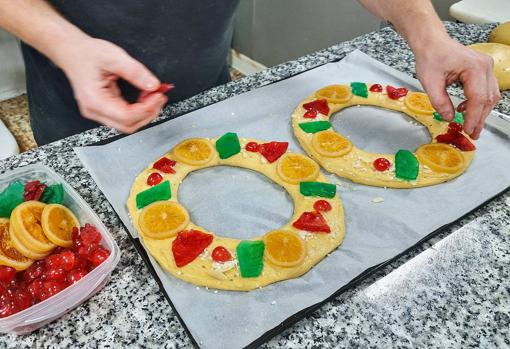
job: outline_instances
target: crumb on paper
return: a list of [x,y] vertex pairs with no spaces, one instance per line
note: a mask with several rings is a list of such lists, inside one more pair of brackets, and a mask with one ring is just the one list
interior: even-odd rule
[[271,303],[271,305],[276,305],[277,303],[274,299]]
[[375,203],[380,203],[384,202],[384,198],[380,197],[376,197],[372,199],[372,202]]

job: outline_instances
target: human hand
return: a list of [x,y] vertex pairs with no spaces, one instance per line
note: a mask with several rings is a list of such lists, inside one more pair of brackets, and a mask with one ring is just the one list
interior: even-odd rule
[[501,97],[496,79],[493,72],[493,61],[491,57],[476,52],[460,44],[448,37],[434,39],[433,44],[422,43],[419,48],[415,50],[417,76],[429,96],[433,106],[447,121],[451,121],[454,116],[454,108],[445,88],[458,80],[463,83],[466,102],[463,107],[465,117],[464,130],[474,139],[478,139],[486,119],[491,110]]
[[[60,51],[55,63],[63,69],[71,83],[80,111],[83,117],[117,129],[124,133],[132,133],[156,118],[168,99],[160,82],[144,65],[130,56],[121,48],[107,41],[87,37],[83,37],[74,42],[71,49],[63,47]],[[142,91],[136,103],[129,104],[122,96],[116,81],[121,78]]]

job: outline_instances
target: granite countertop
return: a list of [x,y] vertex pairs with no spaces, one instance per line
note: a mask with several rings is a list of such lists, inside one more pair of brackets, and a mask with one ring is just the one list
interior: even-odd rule
[[[449,347],[510,347],[510,267],[510,195],[508,191],[483,207],[476,210],[460,222],[391,263],[268,342],[264,347],[363,347],[403,348],[414,347],[440,348]],[[90,144],[115,136],[115,131],[105,128],[98,128],[0,162],[0,173],[33,163],[43,163],[51,167],[68,181],[94,209],[114,236],[122,251],[121,261],[105,288],[87,302],[54,322],[27,336],[0,335],[0,346],[5,348],[62,347],[191,347],[191,343],[175,314],[133,246],[114,211],[73,152],[72,147]],[[391,28],[381,30],[277,66],[255,75],[216,88],[165,109],[160,118],[166,119],[282,79],[325,63],[342,58],[356,48],[407,74],[414,75],[414,59],[407,45]],[[493,26],[446,23],[450,34],[464,44],[485,41]],[[496,109],[510,115],[510,94],[507,90]],[[451,87],[450,94],[462,96],[461,88]]]

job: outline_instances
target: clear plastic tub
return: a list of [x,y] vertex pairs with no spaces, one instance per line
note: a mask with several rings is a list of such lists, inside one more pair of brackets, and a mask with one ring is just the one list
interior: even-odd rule
[[11,181],[20,180],[24,182],[38,179],[47,184],[62,183],[65,192],[64,205],[71,209],[80,221],[81,227],[87,223],[94,225],[102,235],[102,245],[111,252],[109,258],[77,282],[55,295],[22,311],[5,318],[0,318],[0,332],[7,333],[25,334],[33,331],[56,319],[84,302],[105,286],[109,279],[120,258],[120,250],[113,238],[95,213],[69,184],[61,177],[49,168],[42,165],[31,165],[0,175],[0,191],[4,190]]

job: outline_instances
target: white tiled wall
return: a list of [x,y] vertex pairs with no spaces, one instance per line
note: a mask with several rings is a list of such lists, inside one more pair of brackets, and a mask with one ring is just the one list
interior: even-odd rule
[[20,95],[26,91],[25,82],[25,77],[23,61],[21,55],[19,44],[15,38],[8,33],[0,29],[0,101]]

